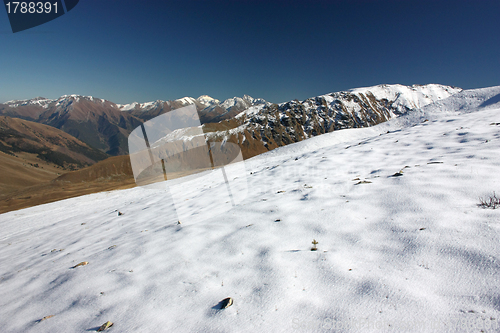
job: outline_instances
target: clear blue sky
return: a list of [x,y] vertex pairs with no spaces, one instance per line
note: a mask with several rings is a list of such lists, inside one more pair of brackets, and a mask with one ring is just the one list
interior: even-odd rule
[[500,85],[500,0],[440,0],[424,1],[396,0],[280,1],[270,0],[196,1],[82,0],[73,10],[49,23],[15,34],[10,29],[6,12],[0,8],[0,102],[42,96],[53,99],[65,94],[91,95],[119,103],[144,102],[160,99],[167,100],[188,96],[197,97],[204,94],[220,99],[247,94],[274,102],[306,98],[330,92],[385,83],[417,84],[438,83],[468,88]]

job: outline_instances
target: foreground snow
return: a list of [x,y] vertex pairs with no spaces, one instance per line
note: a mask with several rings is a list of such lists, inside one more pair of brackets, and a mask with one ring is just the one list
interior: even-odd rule
[[[333,132],[282,148],[246,161],[249,193],[244,203],[224,214],[195,224],[185,221],[178,226],[173,203],[167,191],[140,188],[89,195],[0,215],[0,325],[2,332],[84,332],[96,329],[108,320],[114,322],[111,332],[317,332],[463,332],[498,331],[500,316],[500,211],[477,208],[478,198],[500,191],[500,111],[491,92],[481,97],[488,107],[477,103],[460,111],[441,114],[438,107],[370,128]],[[231,296],[235,303],[225,311],[217,309],[218,301]],[[201,191],[220,188],[223,184],[198,182]],[[318,241],[318,252],[310,251],[313,239]],[[83,261],[89,265],[71,268]],[[402,170],[402,176],[391,176]]]

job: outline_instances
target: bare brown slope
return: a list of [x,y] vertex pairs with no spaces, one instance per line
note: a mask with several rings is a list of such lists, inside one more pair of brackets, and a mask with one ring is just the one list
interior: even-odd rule
[[[83,195],[100,192],[134,187],[135,184],[129,155],[108,158],[93,165],[79,170],[64,173],[53,180],[27,187],[0,197],[0,213],[11,211]],[[168,179],[172,179],[184,176],[197,172],[203,171],[205,169],[197,169],[171,173]],[[199,157],[194,154],[189,154],[189,165],[196,165]],[[253,156],[258,153],[250,152],[247,148],[245,155],[249,154]]]
[[[57,201],[65,199],[98,192],[134,187],[135,184],[128,155],[122,156],[112,157],[83,169],[65,173],[55,178],[46,177],[44,181],[10,192],[0,196],[0,213],[11,211]],[[4,162],[0,158],[0,163]]]
[[48,203],[79,196],[98,192],[129,188],[135,186],[135,182],[132,180],[131,181],[113,182],[82,182],[78,183],[64,182],[51,182],[30,187],[24,189],[8,195],[6,199],[0,200],[0,214],[3,213]]
[[60,175],[63,171],[56,165],[49,163],[40,161],[35,154],[26,153],[22,152],[15,155],[11,155],[1,152],[0,153],[0,201],[8,194],[31,186],[49,182]]
[[43,161],[58,165],[62,168],[76,169],[93,164],[98,161],[107,158],[107,155],[91,147],[72,136],[64,132],[53,127],[17,118],[13,118],[4,116],[0,116],[0,151],[15,156],[20,153],[28,153],[36,155],[41,163]]
[[92,182],[96,181],[101,182],[120,182],[130,180],[134,181],[129,155],[124,155],[120,156],[115,156],[99,162],[89,167],[79,170],[66,173],[55,179],[54,182],[67,182],[71,183],[88,182]]
[[68,187],[52,181],[69,170],[81,168],[92,164],[107,157],[104,153],[90,147],[81,141],[62,131],[49,126],[20,119],[0,116],[0,212],[5,212],[75,196],[119,187],[122,185],[97,184],[72,184]]
[[40,114],[44,112],[45,110],[43,107],[34,105],[24,105],[16,107],[12,107],[8,105],[4,104],[0,104],[0,115],[9,116],[29,120],[36,120]]
[[77,96],[67,96],[56,101],[48,106],[46,110],[38,117],[37,122],[49,125],[62,130],[98,149],[110,155],[123,155],[128,153],[127,137],[130,132],[143,122],[129,113],[120,111],[114,103],[96,98]]

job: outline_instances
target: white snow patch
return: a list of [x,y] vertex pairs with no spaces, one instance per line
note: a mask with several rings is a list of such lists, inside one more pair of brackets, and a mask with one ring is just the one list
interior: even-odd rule
[[447,98],[463,90],[462,89],[436,84],[406,86],[397,84],[393,85],[385,85],[352,89],[349,91],[357,94],[364,94],[371,93],[379,100],[386,98],[390,101],[395,101],[395,105],[401,105],[413,109],[420,108],[437,100]]

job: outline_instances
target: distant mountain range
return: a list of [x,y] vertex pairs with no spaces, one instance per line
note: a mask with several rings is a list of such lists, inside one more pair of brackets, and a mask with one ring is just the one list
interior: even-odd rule
[[143,122],[127,112],[121,112],[115,103],[95,98],[72,95],[70,96],[63,96],[56,100],[50,100],[39,97],[31,100],[21,101],[13,101],[0,105],[0,114],[12,117],[16,117],[48,125],[57,128],[102,151],[109,155],[121,155],[127,153],[127,135],[137,126]]
[[387,120],[393,117],[450,96],[463,89],[435,84],[410,86],[396,85],[382,85],[323,95],[301,101],[297,100],[276,104],[246,95],[221,101],[205,95],[197,98],[187,97],[171,101],[157,101],[144,103],[119,104],[90,96],[66,95],[56,99],[49,99],[38,97],[33,99],[10,101],[0,105],[0,115],[24,119],[51,126],[61,130],[97,149],[109,155],[124,155],[128,153],[127,137],[130,132],[142,123],[168,111],[188,105],[194,104],[199,112],[205,131],[212,140],[226,140],[240,144],[245,158],[291,143],[300,141],[309,137],[341,129],[371,126]]
[[66,95],[54,100],[38,97],[33,99],[10,101],[0,105],[0,115],[15,117],[48,125],[59,129],[110,155],[123,155],[128,153],[127,137],[130,132],[142,123],[168,111],[191,104],[197,105],[203,123],[214,122],[230,118],[251,106],[271,104],[261,99],[254,99],[246,95],[242,98],[237,97],[220,102],[207,96],[202,96],[197,99],[187,97],[172,101],[158,101],[146,103],[118,104],[90,96]]

